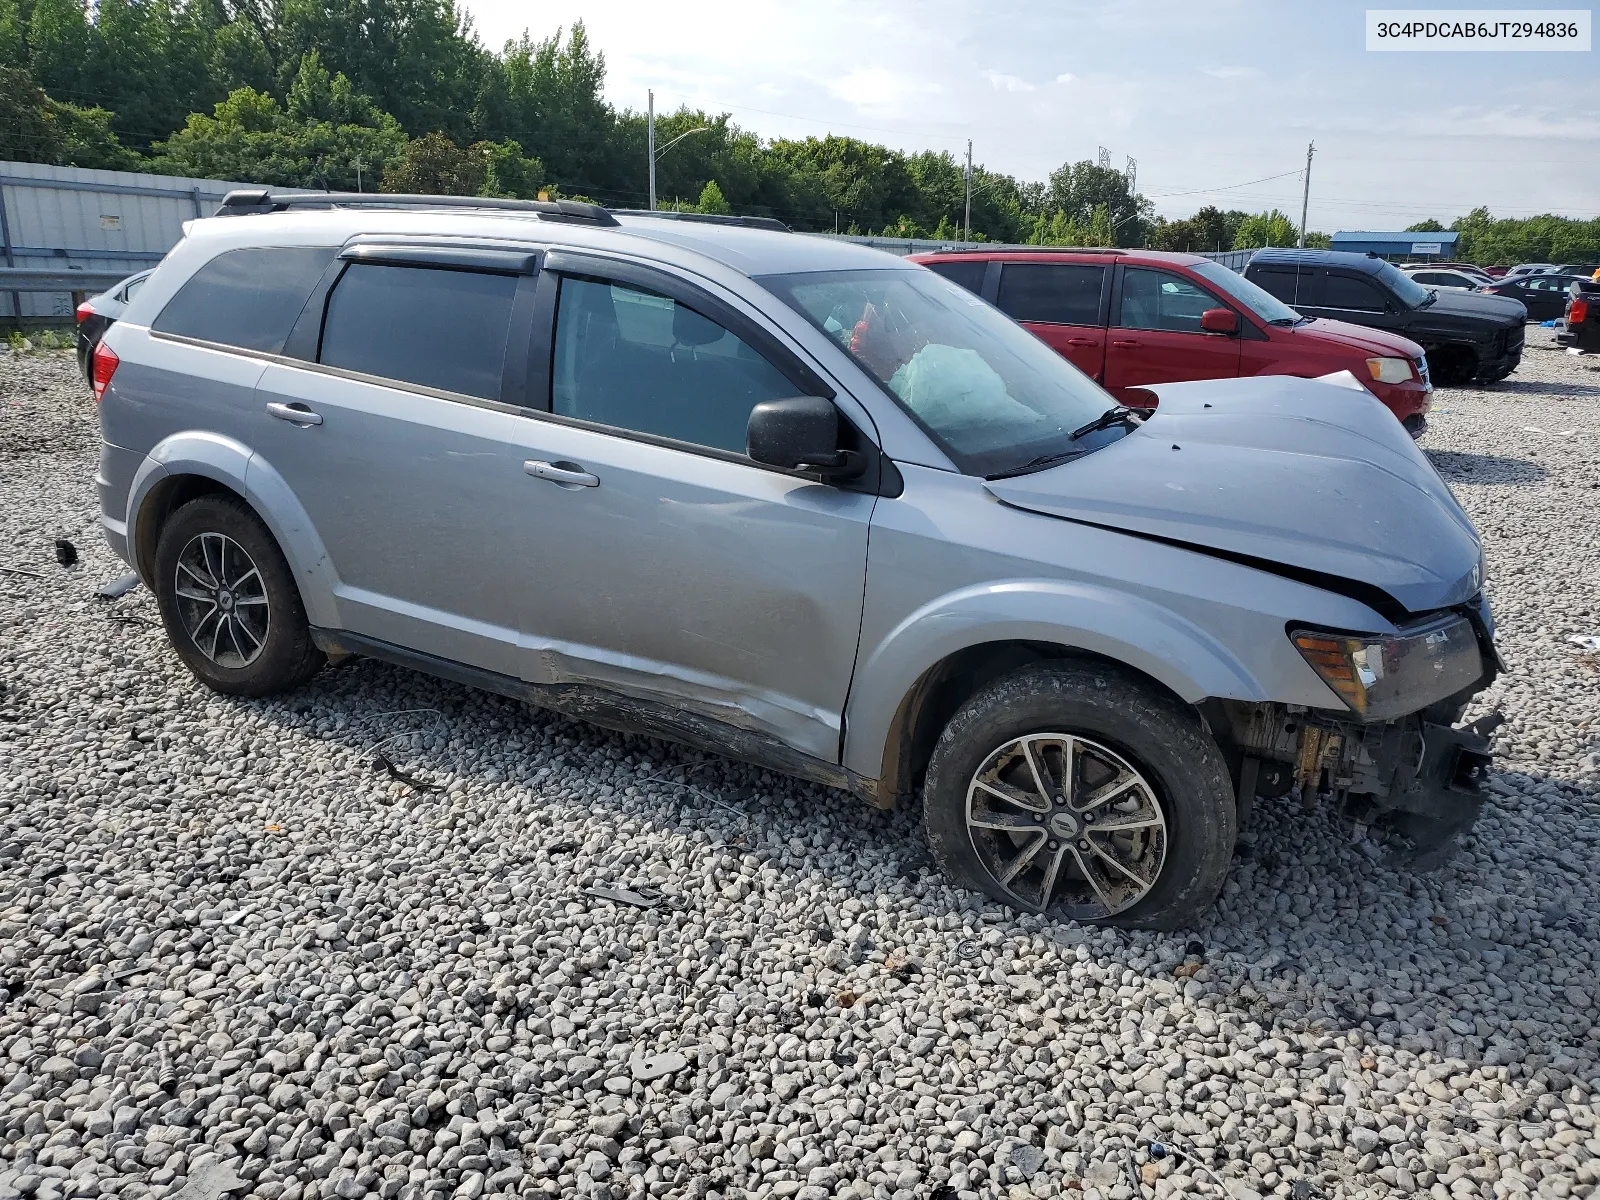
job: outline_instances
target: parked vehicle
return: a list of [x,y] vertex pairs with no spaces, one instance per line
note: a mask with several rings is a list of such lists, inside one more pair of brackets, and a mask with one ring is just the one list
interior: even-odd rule
[[1600,281],[1579,280],[1569,286],[1563,321],[1556,329],[1556,340],[1563,348],[1571,348],[1586,352],[1600,352]]
[[118,319],[128,303],[151,272],[146,270],[128,277],[109,289],[80,303],[75,309],[76,329],[76,359],[87,383],[93,384],[91,363],[93,351],[106,330]]
[[1542,274],[1554,271],[1558,269],[1556,264],[1546,263],[1523,263],[1508,268],[1503,277],[1509,278],[1533,274]]
[[172,250],[96,348],[102,525],[109,543],[152,589],[174,650],[200,681],[224,695],[265,696],[308,683],[326,660],[366,654],[616,727],[698,745],[890,805],[921,792],[932,849],[952,878],[1023,910],[1167,929],[1195,918],[1221,890],[1240,824],[1257,798],[1291,794],[1393,824],[1428,853],[1476,818],[1489,751],[1481,727],[1453,726],[1498,668],[1478,537],[1438,474],[1387,413],[1358,390],[1282,376],[1153,386],[1163,405],[1144,423],[992,306],[918,265],[849,243],[739,226],[627,217],[572,202],[237,192]]
[[1462,270],[1437,267],[1425,267],[1423,268],[1401,268],[1406,275],[1424,287],[1445,288],[1475,291],[1495,281],[1489,276],[1466,272]]
[[1558,265],[1552,273],[1581,276],[1587,278],[1592,278],[1598,269],[1594,263],[1582,263],[1572,262]]
[[1485,267],[1484,272],[1492,278],[1503,278],[1507,272],[1508,268],[1500,265]]
[[1127,249],[1107,250],[1010,247],[931,253],[912,258],[992,302],[1130,407],[1149,406],[1155,401],[1148,384],[1270,374],[1312,377],[1348,370],[1394,412],[1414,437],[1424,432],[1430,385],[1421,347],[1403,338],[1336,322],[1304,318],[1221,264],[1193,255]]
[[1332,318],[1399,334],[1421,345],[1427,353],[1430,376],[1435,384],[1459,384],[1475,380],[1491,382],[1506,378],[1521,361],[1527,312],[1520,302],[1496,296],[1424,287],[1377,256],[1319,250],[1268,249],[1256,252],[1247,265],[1244,276],[1305,315]]
[[1559,318],[1564,312],[1569,288],[1573,282],[1585,280],[1587,276],[1544,273],[1508,277],[1485,285],[1478,289],[1480,293],[1494,295],[1516,300],[1524,306],[1530,320],[1541,321]]

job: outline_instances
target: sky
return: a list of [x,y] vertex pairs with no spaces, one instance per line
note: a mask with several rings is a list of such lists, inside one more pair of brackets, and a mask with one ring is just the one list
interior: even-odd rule
[[907,150],[948,150],[960,158],[971,138],[975,163],[1025,179],[1042,179],[1063,162],[1094,158],[1105,146],[1115,167],[1137,160],[1137,186],[1164,216],[1182,218],[1207,203],[1255,211],[1278,206],[1298,221],[1307,144],[1314,141],[1308,228],[1394,230],[1430,216],[1448,222],[1481,204],[1500,217],[1549,212],[1592,218],[1600,212],[1600,53],[1373,53],[1365,50],[1365,5],[1329,0],[1314,4],[1228,0],[1203,4],[1116,0],[904,0],[775,2],[771,0],[608,0],[603,5],[572,0],[463,0],[485,45],[496,47],[525,30],[539,40],[581,19],[607,63],[607,98],[614,106],[642,111],[653,88],[658,113],[682,106],[732,114],[735,123],[764,137],[853,136]]

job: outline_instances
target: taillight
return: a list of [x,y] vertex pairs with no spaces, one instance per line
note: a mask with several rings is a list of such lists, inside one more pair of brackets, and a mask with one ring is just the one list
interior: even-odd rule
[[90,317],[96,314],[89,301],[84,301],[77,306],[75,310],[75,318],[77,323],[81,324]]
[[96,344],[92,358],[92,370],[91,383],[96,402],[102,401],[105,392],[120,361],[115,352],[102,340]]
[[1580,324],[1588,320],[1588,298],[1572,298],[1567,315],[1567,321],[1571,324]]

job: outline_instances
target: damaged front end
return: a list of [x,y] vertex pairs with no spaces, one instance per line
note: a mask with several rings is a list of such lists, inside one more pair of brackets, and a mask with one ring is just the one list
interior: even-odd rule
[[1482,805],[1491,758],[1490,734],[1504,721],[1497,713],[1457,727],[1468,701],[1503,669],[1481,600],[1470,605],[1416,622],[1390,635],[1356,635],[1291,627],[1289,635],[1308,662],[1349,707],[1347,713],[1274,703],[1220,702],[1210,720],[1234,767],[1243,827],[1256,798],[1292,797],[1307,808],[1332,803],[1360,826],[1382,824],[1407,838],[1415,848],[1414,865],[1425,869],[1443,862],[1453,850],[1456,835],[1470,829]]

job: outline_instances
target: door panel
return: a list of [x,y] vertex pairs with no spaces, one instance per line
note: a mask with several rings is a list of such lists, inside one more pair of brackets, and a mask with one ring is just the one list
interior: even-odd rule
[[1144,384],[1237,377],[1240,364],[1240,340],[1235,336],[1201,331],[1200,314],[1208,308],[1232,307],[1187,277],[1163,270],[1130,266],[1122,271],[1116,318],[1108,332],[1104,387],[1121,400],[1146,399],[1132,396],[1127,390]]
[[[265,463],[280,473],[303,505],[327,549],[339,582],[334,592],[342,628],[504,674],[519,674],[521,598],[530,581],[529,564],[514,551],[527,525],[542,519],[522,465],[531,453],[535,422],[525,415],[302,368],[273,363],[257,385],[254,444]],[[269,415],[267,404],[299,405],[322,419],[319,425],[301,425]]]
[[1100,381],[1105,369],[1106,340],[1104,298],[1109,272],[1103,265],[1072,263],[1006,263],[1001,266],[996,305],[1091,378]]
[[535,565],[533,584],[517,592],[524,629],[524,679],[546,686],[586,680],[620,692],[671,702],[686,711],[765,734],[824,761],[838,762],[840,721],[858,638],[864,589],[868,525],[876,498],[738,462],[576,425],[544,421],[528,457],[593,476],[593,487],[524,475],[525,510],[539,517],[524,521],[515,542],[518,558]]

